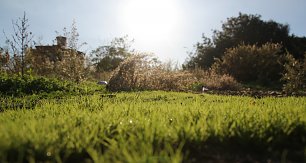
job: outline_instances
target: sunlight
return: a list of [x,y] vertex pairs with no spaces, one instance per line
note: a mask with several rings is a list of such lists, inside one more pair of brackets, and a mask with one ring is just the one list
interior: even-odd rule
[[175,34],[177,31],[179,24],[178,22],[179,18],[178,13],[178,8],[175,0],[130,0],[124,7],[122,12],[124,26],[127,30],[130,35],[138,41],[147,42],[147,43],[166,42],[175,39]]

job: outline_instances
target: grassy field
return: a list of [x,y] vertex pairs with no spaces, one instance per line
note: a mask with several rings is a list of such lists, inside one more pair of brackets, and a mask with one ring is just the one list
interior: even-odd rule
[[98,95],[77,96],[61,99],[42,99],[35,103],[32,108],[22,109],[14,109],[7,107],[0,112],[0,162],[144,162],[265,162],[269,161],[276,162],[286,161],[297,162],[304,162],[306,158],[306,97],[298,97],[275,98],[271,97],[256,99],[250,97],[228,96],[222,96],[203,94],[164,92],[152,92],[119,93],[113,96]]

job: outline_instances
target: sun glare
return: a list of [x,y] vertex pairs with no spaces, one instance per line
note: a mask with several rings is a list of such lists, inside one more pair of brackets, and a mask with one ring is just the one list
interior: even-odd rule
[[124,7],[122,15],[123,17],[124,28],[126,28],[129,34],[137,40],[135,41],[140,41],[152,43],[159,42],[166,42],[171,40],[169,39],[175,39],[175,34],[179,26],[178,20],[179,18],[178,13],[178,9],[175,0],[129,0]]

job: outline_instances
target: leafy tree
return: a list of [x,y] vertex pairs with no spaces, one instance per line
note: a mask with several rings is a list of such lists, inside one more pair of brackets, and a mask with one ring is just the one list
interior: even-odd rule
[[208,38],[203,35],[203,42],[197,43],[195,46],[196,50],[190,57],[186,62],[184,66],[186,68],[193,68],[200,67],[206,69],[210,68],[215,61],[215,57],[220,59],[223,56],[225,51],[229,48],[236,47],[241,44],[250,45],[255,45],[259,47],[268,42],[273,43],[278,43],[282,45],[282,51],[284,52],[287,50],[294,55],[294,57],[299,59],[303,58],[304,51],[306,51],[306,38],[304,37],[300,38],[294,35],[290,36],[289,33],[289,25],[280,24],[272,20],[266,21],[261,20],[261,15],[250,15],[239,13],[238,17],[232,17],[227,19],[227,21],[222,24],[222,30],[219,31],[217,30],[214,31],[212,39]]
[[214,57],[217,56],[216,52],[215,47],[211,39],[207,37],[203,34],[202,37],[203,41],[202,43],[198,43],[195,45],[196,49],[197,50],[193,53],[190,53],[189,57],[189,61],[188,59],[183,66],[184,69],[189,69],[187,68],[196,69],[200,68],[203,69],[208,69],[214,61]]
[[127,36],[125,36],[123,37],[116,38],[111,41],[109,45],[106,45],[100,46],[96,49],[91,52],[92,60],[92,61],[97,72],[111,71],[118,67],[118,65],[132,54],[134,50],[131,49],[131,44],[134,40],[130,41]]
[[33,36],[32,32],[29,31],[29,22],[27,17],[26,16],[26,12],[24,12],[23,17],[12,21],[13,29],[14,33],[13,34],[12,33],[10,38],[4,33],[6,37],[6,41],[9,45],[14,55],[13,59],[10,61],[14,62],[12,64],[16,72],[21,72],[22,78],[24,75],[26,66],[25,59],[25,55],[27,48],[31,47],[32,43]]

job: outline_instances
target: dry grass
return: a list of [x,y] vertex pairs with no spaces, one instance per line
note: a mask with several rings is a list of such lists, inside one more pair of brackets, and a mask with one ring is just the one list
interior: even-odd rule
[[188,71],[178,70],[169,70],[167,65],[165,65],[157,61],[152,56],[148,55],[140,54],[136,54],[126,60],[120,64],[118,68],[114,71],[110,78],[108,88],[111,91],[122,91],[149,90],[186,91],[192,89],[194,85],[204,85],[209,88],[214,89],[222,90],[227,89],[238,89],[239,85],[233,78],[228,75],[219,75],[213,72],[198,70],[192,72]]
[[241,89],[241,85],[231,76],[227,74],[223,74],[221,75],[212,70],[205,71],[203,70],[197,69],[193,71],[193,75],[198,79],[198,83],[210,89],[215,90],[237,90]]

